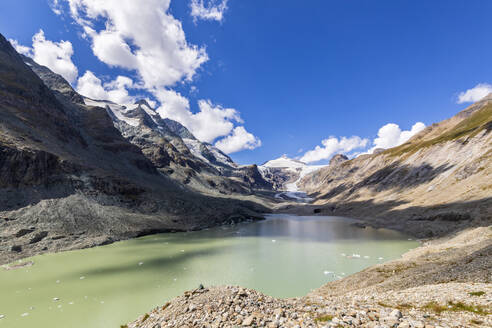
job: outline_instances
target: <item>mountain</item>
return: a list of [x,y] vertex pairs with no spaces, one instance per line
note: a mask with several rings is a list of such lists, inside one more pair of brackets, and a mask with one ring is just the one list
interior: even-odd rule
[[362,155],[351,160],[337,161],[322,169],[305,176],[298,185],[315,199],[316,212],[332,215],[342,215],[363,218],[371,218],[374,224],[412,232],[423,237],[441,235],[466,227],[492,224],[492,94],[450,118],[428,127],[402,145],[370,155]]
[[266,180],[271,182],[276,190],[283,190],[293,192],[297,192],[298,188],[297,184],[304,176],[325,166],[319,165],[315,166],[306,164],[301,161],[287,157],[286,154],[278,158],[268,161],[258,167],[260,172],[265,179]]
[[168,118],[164,119],[144,100],[138,101],[134,104],[121,105],[106,101],[84,98],[85,105],[105,108],[112,119],[115,126],[127,140],[141,149],[143,153],[154,165],[159,171],[175,180],[192,188],[202,193],[217,194],[250,194],[254,193],[254,189],[272,189],[271,184],[264,180],[256,170],[256,166],[239,166],[229,156],[210,144],[201,142],[185,127],[179,123]]
[[[127,109],[108,104],[113,110],[109,111],[100,105],[87,105],[85,99],[73,90],[62,77],[18,54],[4,37],[0,35],[0,255],[2,262],[44,252],[87,247],[155,232],[198,229],[204,227],[256,218],[268,209],[255,203],[204,195],[166,175],[166,163],[184,162],[184,167],[193,169],[199,162],[188,150],[186,145],[167,125],[148,112],[148,104],[140,102]],[[122,130],[115,128],[115,117],[120,114],[124,115],[121,120]],[[158,135],[155,131],[161,128],[163,132]],[[155,140],[154,146],[147,140]],[[140,129],[135,129],[137,121]]]

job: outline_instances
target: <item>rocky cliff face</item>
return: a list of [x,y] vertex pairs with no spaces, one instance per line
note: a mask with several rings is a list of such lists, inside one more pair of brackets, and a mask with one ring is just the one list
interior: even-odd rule
[[[17,54],[5,38],[0,36],[0,262],[6,262],[13,259],[42,252],[85,247],[111,242],[115,240],[161,231],[188,230],[256,217],[258,212],[267,210],[254,203],[206,196],[180,184],[165,174],[160,168],[171,162],[175,153],[181,156],[180,147],[187,148],[182,143],[163,140],[159,147],[139,147],[140,139],[132,143],[119,132],[105,107],[86,105],[82,97],[75,92],[63,78]],[[134,115],[140,120],[146,120],[139,109],[143,105],[138,103]],[[143,137],[135,132],[134,138]],[[147,138],[159,138],[153,134]]]
[[168,119],[162,119],[148,103],[144,100],[128,105],[121,105],[106,101],[95,100],[84,98],[85,104],[91,106],[105,108],[112,119],[115,126],[127,140],[141,149],[143,153],[154,165],[159,171],[174,180],[202,193],[215,194],[252,194],[256,188],[272,190],[272,185],[262,179],[255,166],[239,166],[228,156],[212,145],[198,141],[189,130],[178,122]]
[[422,236],[438,235],[470,225],[486,225],[492,223],[492,132],[492,95],[464,110],[455,116],[438,124],[433,124],[401,146],[369,155],[362,155],[354,159],[332,165],[306,176],[300,183],[301,188],[316,198],[315,203],[321,213],[380,218],[379,224],[414,232]]

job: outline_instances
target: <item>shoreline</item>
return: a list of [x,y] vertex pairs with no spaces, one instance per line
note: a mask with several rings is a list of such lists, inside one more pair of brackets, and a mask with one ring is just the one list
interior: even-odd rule
[[279,327],[417,327],[478,327],[492,325],[492,285],[489,278],[492,267],[492,226],[468,229],[451,236],[432,239],[403,254],[400,259],[376,265],[342,279],[328,283],[303,297],[284,299],[277,299],[252,290],[233,286],[212,287],[190,291],[143,315],[125,327],[132,328],[144,328],[186,326],[213,327],[254,326]]
[[[194,321],[199,320],[200,302],[204,303],[204,309],[213,310],[205,305],[218,303],[216,310],[232,312],[230,316],[215,325],[211,322],[203,323],[205,327],[231,327],[235,325],[263,325],[269,327],[374,327],[470,327],[486,324],[492,326],[492,309],[490,273],[492,269],[492,226],[482,227],[470,227],[458,232],[421,239],[407,231],[374,223],[373,219],[354,218],[362,223],[359,228],[367,226],[394,230],[420,239],[419,246],[403,254],[400,259],[375,265],[339,280],[331,282],[302,297],[290,299],[276,299],[257,292],[239,287],[224,286],[188,292],[128,324],[127,328],[173,327],[177,324],[192,326]],[[301,205],[289,204],[290,208],[276,208],[270,213],[318,216],[343,216],[338,213],[313,213],[320,205]],[[475,259],[468,254],[481,258],[481,265],[473,265]],[[470,293],[483,293],[483,297],[470,297]],[[202,318],[210,318],[214,312],[205,312]],[[222,296],[231,298],[226,303],[221,302]],[[451,272],[467,274],[452,277]],[[172,324],[168,325],[168,318],[174,318]],[[262,220],[267,219],[267,213],[263,213]],[[236,314],[237,305],[243,309]],[[250,305],[256,302],[260,307]],[[15,266],[17,262],[8,262]],[[268,299],[268,303],[261,302]]]

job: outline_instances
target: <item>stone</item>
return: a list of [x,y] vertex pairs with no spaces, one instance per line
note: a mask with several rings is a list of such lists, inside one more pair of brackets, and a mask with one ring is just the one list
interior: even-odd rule
[[369,312],[367,315],[370,320],[373,321],[378,321],[379,319],[379,315],[377,313],[373,312]]
[[391,318],[392,317],[394,317],[399,319],[403,317],[402,312],[397,309],[396,309],[394,310],[390,313]]
[[380,322],[381,322],[389,326],[390,327],[397,327],[399,323],[399,322],[398,318],[390,316],[391,317],[386,317],[381,319]]
[[253,323],[255,317],[251,315],[252,316],[249,316],[243,320],[242,325],[245,326],[251,326]]
[[284,313],[283,309],[279,308],[278,308],[274,310],[274,314],[277,320],[281,317],[282,317]]

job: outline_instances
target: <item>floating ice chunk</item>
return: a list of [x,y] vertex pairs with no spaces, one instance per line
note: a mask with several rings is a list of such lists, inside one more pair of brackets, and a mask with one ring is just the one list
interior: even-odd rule
[[138,265],[140,266],[144,264],[144,262],[139,262]]
[[352,257],[356,258],[360,258],[361,256],[362,255],[353,253],[352,256]]
[[370,257],[371,256],[366,256],[368,255],[364,256],[364,259],[369,259]]
[[343,276],[347,275],[343,272],[340,274]]
[[85,279],[85,276],[82,276],[78,279],[83,280]]
[[58,301],[61,300],[57,297],[54,297],[53,300],[54,301]]
[[0,315],[0,319],[6,318],[5,317],[5,315]]
[[29,315],[29,313],[25,312],[27,313],[23,313],[22,312],[21,317],[25,317]]
[[172,279],[175,281],[177,281],[177,278]]
[[73,302],[72,301],[67,304],[72,305],[75,303]]
[[274,239],[272,239],[272,243],[275,243],[277,241]]
[[29,307],[30,310],[34,310],[34,307],[32,306]]
[[62,308],[62,305],[58,305],[57,308]]
[[341,253],[341,256],[345,257],[347,255],[345,253]]
[[324,275],[332,274],[334,273],[330,271],[326,271],[326,269],[323,273],[324,273]]
[[383,257],[378,257],[378,260],[383,260]]
[[184,252],[186,251],[182,249],[182,250],[179,251]]
[[56,280],[56,283],[59,284],[60,282],[60,280]]

